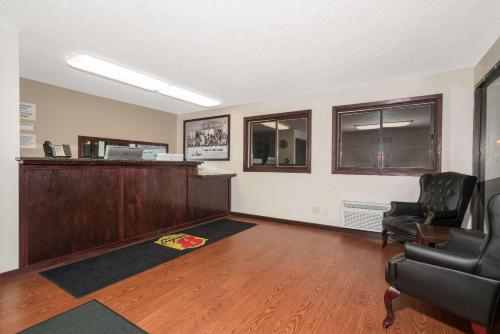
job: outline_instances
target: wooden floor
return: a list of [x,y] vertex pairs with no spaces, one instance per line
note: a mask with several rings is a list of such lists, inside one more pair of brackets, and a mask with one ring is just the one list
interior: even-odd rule
[[29,274],[0,283],[0,333],[14,333],[93,299],[101,302],[150,333],[413,333],[466,333],[471,331],[466,321],[413,298],[403,295],[395,302],[396,322],[388,331],[380,326],[384,317],[383,294],[387,286],[384,279],[384,267],[388,258],[401,251],[401,245],[393,243],[382,251],[379,240],[356,235],[242,218],[232,217],[241,220],[257,222],[258,226],[210,245],[79,299],[75,298],[37,274]]

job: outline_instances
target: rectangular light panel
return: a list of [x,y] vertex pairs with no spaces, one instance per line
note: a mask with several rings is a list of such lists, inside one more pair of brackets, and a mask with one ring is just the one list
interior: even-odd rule
[[68,65],[74,68],[96,75],[150,91],[157,92],[161,94],[188,102],[205,107],[218,106],[221,102],[179,87],[167,84],[167,83],[152,77],[110,62],[91,56],[83,54],[79,54],[70,58],[66,61]]

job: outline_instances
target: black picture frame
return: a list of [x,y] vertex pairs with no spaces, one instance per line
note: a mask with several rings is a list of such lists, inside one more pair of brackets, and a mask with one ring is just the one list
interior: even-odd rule
[[[231,125],[230,118],[230,114],[226,114],[224,115],[220,115],[187,120],[184,120],[183,125],[183,153],[185,161],[230,161],[230,144],[231,140],[230,131]],[[186,156],[187,152],[186,151],[186,145],[187,141],[186,132],[186,128],[189,123],[204,122],[212,120],[216,120],[217,118],[222,120],[227,119],[226,123],[227,125],[227,155],[223,158],[204,158],[203,156],[198,159],[194,159],[191,157]]]

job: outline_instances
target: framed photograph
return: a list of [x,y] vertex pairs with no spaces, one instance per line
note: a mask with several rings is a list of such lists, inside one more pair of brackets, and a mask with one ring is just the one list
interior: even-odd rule
[[184,157],[186,161],[226,161],[230,160],[230,115],[223,115],[219,116],[209,117],[184,121]]

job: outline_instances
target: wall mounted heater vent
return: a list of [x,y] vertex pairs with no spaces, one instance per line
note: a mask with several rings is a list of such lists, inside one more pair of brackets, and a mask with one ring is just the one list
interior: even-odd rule
[[359,202],[349,201],[344,201],[341,210],[341,222],[343,227],[361,230],[377,232],[381,232],[382,228],[382,223],[383,213],[390,210],[391,205],[380,203]]

